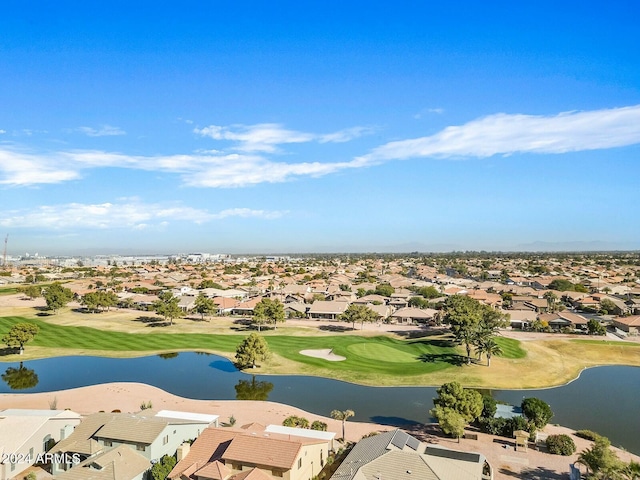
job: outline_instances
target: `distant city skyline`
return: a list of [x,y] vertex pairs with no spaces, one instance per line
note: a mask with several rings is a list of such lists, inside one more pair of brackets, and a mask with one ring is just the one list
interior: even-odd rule
[[443,5],[373,2],[362,5],[326,2],[236,3],[150,3],[96,5],[64,1],[37,9],[22,4],[6,5],[0,23],[2,30],[0,92],[0,238],[9,235],[7,254],[63,255],[129,252],[299,253],[449,251],[453,250],[522,251],[640,250],[640,51],[636,50],[638,3],[593,1],[559,4],[544,1],[533,4],[452,2]]

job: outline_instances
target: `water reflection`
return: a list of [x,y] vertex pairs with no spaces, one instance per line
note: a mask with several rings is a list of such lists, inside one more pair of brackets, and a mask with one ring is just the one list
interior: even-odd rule
[[34,370],[24,367],[21,361],[18,368],[13,367],[9,367],[1,377],[9,386],[13,390],[19,390],[33,388],[38,384],[38,377]]
[[235,386],[237,400],[254,400],[267,401],[269,394],[274,388],[274,384],[266,381],[258,381],[254,375],[251,380],[240,380]]

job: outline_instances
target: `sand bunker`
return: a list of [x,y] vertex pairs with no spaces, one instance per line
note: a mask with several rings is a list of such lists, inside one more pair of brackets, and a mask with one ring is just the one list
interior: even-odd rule
[[324,359],[330,361],[341,361],[346,360],[346,357],[340,356],[332,353],[332,349],[316,349],[314,350],[303,350],[299,352],[300,354],[311,357]]

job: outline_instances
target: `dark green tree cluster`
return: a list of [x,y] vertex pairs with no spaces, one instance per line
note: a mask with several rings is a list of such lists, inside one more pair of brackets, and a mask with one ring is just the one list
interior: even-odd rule
[[164,455],[159,461],[155,463],[151,469],[151,476],[153,480],[165,480],[169,474],[176,464],[176,459],[172,456]]
[[251,333],[236,349],[236,363],[240,368],[244,368],[248,367],[255,368],[258,361],[266,361],[270,354],[268,346],[264,338],[255,333]]
[[351,303],[343,313],[339,315],[338,320],[346,322],[352,323],[352,327],[355,331],[355,325],[357,322],[361,324],[361,330],[365,322],[370,323],[377,321],[378,316],[371,308],[366,305],[352,304]]
[[576,450],[576,446],[575,443],[571,437],[565,434],[560,434],[556,435],[549,435],[545,442],[549,453],[558,455],[569,456],[574,454]]
[[173,324],[173,320],[180,317],[183,313],[179,305],[179,298],[174,296],[171,291],[163,291],[158,296],[158,300],[152,304],[156,313],[161,316],[166,320],[169,320],[171,326]]
[[202,320],[204,320],[205,316],[210,316],[214,315],[217,311],[217,306],[213,299],[208,297],[201,292],[200,292],[195,301],[195,311],[201,315]]
[[112,307],[117,305],[119,300],[117,296],[114,292],[100,291],[94,291],[86,294],[82,297],[81,302],[89,312],[97,312],[110,309]]
[[437,391],[438,396],[433,401],[435,406],[429,413],[436,418],[443,432],[454,437],[459,439],[464,433],[464,429],[465,425],[477,419],[481,414],[484,408],[483,398],[481,394],[475,390],[463,388],[458,382],[450,382],[442,385]]
[[303,428],[307,429],[311,426],[309,420],[303,417],[299,417],[294,415],[288,417],[283,421],[282,425],[285,426],[290,427]]
[[277,328],[277,323],[285,321],[284,305],[278,300],[272,300],[264,297],[254,308],[254,312],[252,320],[258,327],[258,331],[260,331],[260,326],[266,323],[273,324],[274,328]]
[[40,329],[37,325],[30,323],[19,323],[12,326],[8,333],[3,336],[1,340],[6,345],[11,348],[18,348],[21,355],[24,351],[24,345],[35,338]]
[[474,348],[480,361],[483,354],[487,356],[487,364],[490,365],[491,357],[502,354],[501,349],[495,340],[499,328],[507,327],[509,317],[501,312],[470,297],[462,295],[452,295],[445,301],[445,322],[449,324],[457,343],[465,346],[467,354],[467,363],[471,363],[471,349]]
[[626,463],[620,460],[612,449],[609,439],[603,436],[598,435],[595,440],[592,446],[580,452],[577,462],[585,466],[588,471],[586,478],[589,480],[607,480],[630,479],[640,479],[640,464],[633,461]]
[[69,289],[62,286],[59,282],[55,282],[44,290],[43,296],[45,299],[48,309],[53,310],[55,314],[61,308],[67,305],[73,298],[73,292]]

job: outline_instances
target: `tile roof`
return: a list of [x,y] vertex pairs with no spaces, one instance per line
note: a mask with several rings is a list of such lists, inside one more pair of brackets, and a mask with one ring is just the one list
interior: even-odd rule
[[114,417],[97,431],[94,435],[94,437],[135,443],[150,444],[158,437],[169,423],[167,419],[154,417],[150,418],[146,418],[132,415],[121,414]]
[[78,465],[56,476],[56,479],[63,480],[131,480],[137,477],[151,467],[149,460],[139,454],[131,448],[125,445],[121,445],[96,456],[89,458]]
[[187,469],[195,465],[199,468],[203,467],[208,463],[221,459],[223,454],[233,438],[243,433],[231,430],[224,430],[212,428],[208,428],[203,430],[196,440],[191,446],[188,454],[181,460],[180,460],[169,474],[168,478],[177,478],[184,473],[188,475],[191,473],[186,473]]
[[232,472],[227,466],[222,463],[218,461],[213,462],[209,463],[195,472],[196,477],[205,479],[210,480],[225,480]]
[[228,461],[254,464],[285,469],[291,469],[294,465],[297,457],[302,447],[302,443],[298,441],[290,441],[254,435],[241,435],[233,439],[223,455],[223,460]]

